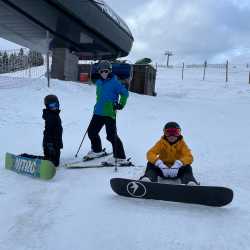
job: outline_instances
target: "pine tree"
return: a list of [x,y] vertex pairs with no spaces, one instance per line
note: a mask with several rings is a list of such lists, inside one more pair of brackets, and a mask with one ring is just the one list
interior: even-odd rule
[[0,74],[3,73],[3,63],[2,54],[0,57]]
[[9,58],[7,52],[5,51],[2,57],[3,67],[3,73],[9,72],[8,71],[8,64]]
[[24,59],[23,61],[24,57],[24,51],[22,47],[19,52],[17,58],[18,56],[18,62],[20,71],[22,69],[24,69],[24,61],[23,63]]
[[24,52],[23,48],[21,48],[18,54],[18,56],[23,57],[24,56]]
[[15,60],[13,52],[9,57],[9,63],[8,61],[9,67],[9,72],[14,71],[15,71]]

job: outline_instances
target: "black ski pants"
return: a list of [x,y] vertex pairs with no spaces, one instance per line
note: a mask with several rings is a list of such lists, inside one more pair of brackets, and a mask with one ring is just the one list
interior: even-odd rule
[[56,149],[52,152],[46,147],[43,148],[44,152],[44,159],[47,160],[51,161],[55,166],[56,167],[58,167],[60,162],[60,148],[54,148]]
[[[179,169],[177,177],[170,179],[175,179],[179,178],[180,179],[182,184],[186,184],[190,181],[192,181],[198,184],[198,183],[194,177],[193,175],[192,168],[190,165],[187,165],[183,166]],[[168,179],[162,173],[162,171],[158,167],[153,164],[149,162],[148,161],[147,166],[144,176],[149,178],[152,182],[157,182],[158,180],[158,176],[163,177],[161,178]]]
[[103,126],[105,125],[107,137],[106,136],[107,140],[111,142],[113,150],[113,154],[115,158],[118,158],[125,159],[126,157],[122,142],[118,136],[117,134],[116,121],[117,120],[110,118],[112,117],[102,116],[96,115],[94,114],[90,122],[88,129],[88,136],[91,142],[91,147],[94,152],[100,152],[102,149],[101,139],[99,135],[99,133]]

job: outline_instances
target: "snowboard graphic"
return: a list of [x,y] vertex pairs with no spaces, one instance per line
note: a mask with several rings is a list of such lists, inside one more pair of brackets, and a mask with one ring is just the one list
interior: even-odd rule
[[197,204],[211,206],[224,206],[228,204],[232,201],[233,197],[233,191],[230,189],[225,187],[209,186],[195,186],[179,185],[165,184],[149,182],[145,182],[136,180],[120,178],[112,178],[110,181],[111,187],[114,192],[122,196],[130,197],[134,198],[151,199],[168,201]]
[[12,154],[10,153],[6,153],[5,158],[5,168],[16,172],[22,174],[38,178],[45,180],[48,180],[53,178],[56,172],[56,169],[52,162],[48,161],[49,160],[44,160],[37,158],[30,158]]

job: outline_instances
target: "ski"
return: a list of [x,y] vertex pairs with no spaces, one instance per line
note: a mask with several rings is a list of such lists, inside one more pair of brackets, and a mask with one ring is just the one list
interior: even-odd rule
[[[103,161],[107,156],[103,157],[100,157],[100,158],[89,161],[83,161],[75,163],[65,165],[66,168],[71,169],[89,168],[94,168],[115,167],[130,167],[134,166],[132,162],[130,161],[126,164],[118,164],[116,165],[110,164],[106,161]],[[109,157],[109,154],[108,155]]]
[[98,160],[103,159],[101,160],[105,159],[105,157],[112,155],[112,152],[106,152],[106,151],[105,147],[102,151],[103,151],[103,154],[98,156],[99,157],[91,158],[84,156],[82,160],[73,161],[69,162],[63,164],[63,167],[68,168],[81,168],[83,166],[88,165],[92,165],[87,162],[96,162]]
[[125,161],[127,162],[119,162],[119,160],[116,164],[115,162],[112,164],[110,164],[110,163],[106,161],[102,161],[101,164],[101,165],[105,167],[105,166],[110,167],[108,166],[112,167],[113,165],[113,167],[117,166],[118,167],[130,167],[135,165],[131,162],[131,158],[129,158]]
[[[111,168],[116,166],[112,165],[109,165],[98,164],[94,165],[79,165],[75,166],[75,165],[68,167],[68,169],[85,169],[89,168],[87,169],[94,168],[104,168],[106,167]],[[127,166],[129,165],[121,165],[116,167],[120,168],[131,167],[132,167],[131,165]]]

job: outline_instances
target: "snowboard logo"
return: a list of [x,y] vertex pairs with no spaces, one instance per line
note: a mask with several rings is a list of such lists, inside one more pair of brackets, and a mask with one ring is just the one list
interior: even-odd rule
[[136,181],[132,181],[127,184],[127,192],[133,197],[142,197],[146,195],[147,191],[146,192],[146,187],[141,183]]
[[34,174],[36,169],[36,165],[35,162],[31,161],[27,161],[26,159],[17,158],[16,162],[15,160],[14,169],[18,172],[20,172],[33,175]]

